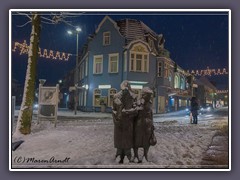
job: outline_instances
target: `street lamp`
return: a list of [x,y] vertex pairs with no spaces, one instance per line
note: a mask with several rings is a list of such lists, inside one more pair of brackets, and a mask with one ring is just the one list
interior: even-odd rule
[[75,86],[74,97],[74,113],[76,116],[77,112],[77,95],[78,79],[78,34],[82,31],[80,27],[76,27],[75,31],[68,30],[67,32],[70,36],[71,35],[74,33],[76,34],[76,64],[75,75],[74,82]]

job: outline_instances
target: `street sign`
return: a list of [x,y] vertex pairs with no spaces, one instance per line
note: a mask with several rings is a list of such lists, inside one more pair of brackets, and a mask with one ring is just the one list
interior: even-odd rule
[[38,105],[39,103],[38,112],[38,124],[40,121],[40,119],[52,119],[56,120],[54,122],[56,128],[57,119],[57,115],[59,98],[59,86],[57,83],[56,87],[46,87],[41,84],[39,84],[39,96]]

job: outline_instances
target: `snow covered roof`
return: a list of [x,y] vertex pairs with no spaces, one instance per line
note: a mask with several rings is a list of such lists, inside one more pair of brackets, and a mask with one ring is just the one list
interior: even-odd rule
[[147,41],[146,36],[146,35],[150,35],[154,38],[155,38],[156,40],[158,35],[146,25],[141,21],[134,19],[124,19],[116,21],[116,22],[119,28],[120,33],[126,38],[126,44],[134,40],[141,39],[139,40]]

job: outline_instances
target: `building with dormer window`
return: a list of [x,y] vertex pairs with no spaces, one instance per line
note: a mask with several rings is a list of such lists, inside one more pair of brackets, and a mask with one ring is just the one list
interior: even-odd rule
[[78,108],[84,111],[100,111],[100,106],[103,101],[106,106],[106,110],[110,112],[114,94],[120,90],[120,85],[123,80],[129,80],[132,88],[139,97],[141,96],[141,90],[144,86],[148,86],[154,90],[153,105],[155,113],[164,113],[169,111],[178,110],[187,106],[192,95],[192,88],[191,82],[187,81],[189,74],[178,66],[170,57],[169,51],[164,48],[164,44],[165,40],[162,34],[157,34],[141,21],[133,19],[126,19],[115,21],[108,16],[105,16],[96,29],[94,35],[88,37],[88,41],[81,51],[78,63],[79,76],[78,79],[78,86],[83,87],[78,90]]

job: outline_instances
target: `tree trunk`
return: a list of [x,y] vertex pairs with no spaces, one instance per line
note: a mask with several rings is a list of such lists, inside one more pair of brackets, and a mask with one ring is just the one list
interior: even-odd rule
[[38,13],[33,13],[32,18],[32,29],[30,37],[30,43],[28,53],[28,64],[26,74],[24,89],[24,92],[21,106],[18,117],[17,123],[16,130],[13,136],[17,137],[23,135],[30,134],[31,130],[31,126],[33,110],[34,96],[35,89],[36,71],[37,62],[39,45],[41,25],[41,20],[40,15],[36,14]]

